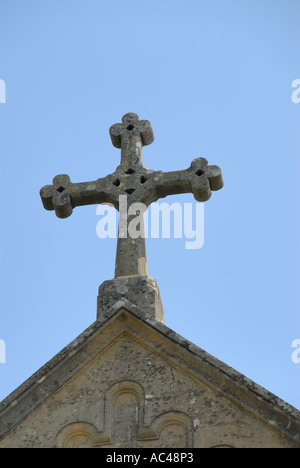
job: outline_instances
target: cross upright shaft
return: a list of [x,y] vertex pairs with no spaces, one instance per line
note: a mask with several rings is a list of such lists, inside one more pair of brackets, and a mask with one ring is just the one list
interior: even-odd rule
[[[121,176],[117,180],[117,184],[120,188],[120,196],[122,196],[122,185],[124,185],[126,196],[126,206],[123,212],[119,203],[120,222],[116,256],[115,273],[115,277],[136,276],[148,276],[148,272],[146,252],[146,245],[144,233],[144,226],[143,217],[140,215],[140,236],[135,238],[130,237],[128,228],[133,216],[128,215],[128,207],[139,200],[139,196],[135,196],[136,188],[138,185],[143,183],[142,177],[143,169],[142,146],[153,143],[154,137],[151,125],[148,121],[140,121],[137,115],[133,113],[128,113],[122,117],[122,124],[115,124],[110,129],[110,134],[113,145],[118,148],[121,148],[121,164],[117,170]],[[120,230],[121,223],[125,228],[125,233]],[[126,188],[128,181],[132,188]]]
[[[116,209],[120,211],[120,200],[126,195],[128,209],[134,203],[140,202],[147,207],[153,202],[168,195],[184,193],[193,193],[196,200],[202,202],[210,199],[211,191],[220,190],[223,186],[222,172],[218,166],[209,166],[207,160],[203,158],[198,158],[192,161],[191,166],[185,170],[169,172],[155,171],[148,169],[143,165],[142,156],[142,147],[151,144],[154,139],[151,123],[141,119],[134,113],[128,113],[122,117],[122,123],[115,124],[110,129],[110,134],[113,145],[121,150],[121,162],[114,172],[104,178],[100,178],[92,182],[72,183],[67,175],[56,176],[53,180],[53,185],[44,186],[40,192],[44,207],[48,210],[55,210],[56,215],[61,218],[69,217],[76,206],[105,203],[112,203]],[[134,239],[119,231],[116,259],[115,277],[148,276],[145,239],[143,235],[144,226],[141,219],[140,228],[141,236]],[[126,214],[126,225],[128,226],[132,218]],[[125,215],[121,212],[120,217]]]
[[113,145],[118,148],[121,148],[121,165],[125,166],[141,166],[143,162],[142,159],[142,146],[151,144],[153,142],[154,138],[152,127],[149,121],[140,121],[137,115],[133,113],[127,113],[122,118],[122,124],[114,124],[110,129],[110,134]]

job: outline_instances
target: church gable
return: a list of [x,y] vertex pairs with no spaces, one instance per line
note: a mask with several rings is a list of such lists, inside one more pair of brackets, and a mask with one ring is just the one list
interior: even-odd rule
[[[296,440],[269,424],[266,416],[249,412],[249,406],[244,409],[240,402],[248,391],[228,377],[224,371],[215,367],[217,360],[209,362],[210,356],[200,350],[198,356],[188,349],[188,341],[176,342],[171,330],[160,324],[155,327],[139,320],[137,316],[122,310],[105,325],[92,327],[89,333],[85,333],[85,339],[74,344],[53,367],[28,388],[25,393],[32,392],[38,384],[47,387],[47,382],[56,381],[58,386],[33,403],[25,418],[19,417],[19,421],[11,425],[11,429],[0,441],[0,447],[160,447],[177,448],[227,446],[239,447],[248,446],[299,446]],[[10,405],[22,414],[22,399],[20,393],[19,400],[10,401]],[[4,409],[1,410],[0,419],[5,418]],[[66,376],[60,383],[59,376]],[[284,414],[279,411],[281,419]]]

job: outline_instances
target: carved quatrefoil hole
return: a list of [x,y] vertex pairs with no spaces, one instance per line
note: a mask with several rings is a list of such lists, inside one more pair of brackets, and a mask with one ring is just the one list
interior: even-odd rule
[[132,129],[133,131],[134,125],[130,124],[127,126],[127,130],[131,131]]
[[126,173],[124,174],[130,175],[136,173],[134,172],[136,171],[131,168],[130,168],[124,172]]
[[200,169],[194,173],[198,176],[200,176],[204,174],[204,172]]
[[113,185],[117,186],[116,187],[120,186],[120,179],[117,179],[113,181]]
[[146,177],[142,176],[140,180],[141,184],[144,184],[148,179]]
[[56,189],[59,193],[62,193],[65,189],[65,187],[61,186]]

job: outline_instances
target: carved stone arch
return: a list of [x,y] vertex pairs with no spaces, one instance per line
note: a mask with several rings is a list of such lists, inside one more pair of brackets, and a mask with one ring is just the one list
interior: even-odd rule
[[220,444],[216,445],[209,447],[213,449],[215,448],[220,449],[224,449],[224,448],[228,449],[232,449],[236,447],[234,447],[229,445],[223,444]]
[[111,385],[106,392],[105,397],[105,428],[107,434],[110,434],[110,437],[114,444],[129,446],[137,440],[139,432],[143,427],[144,417],[145,394],[142,385],[132,380],[122,380]]
[[119,394],[125,391],[131,392],[136,394],[141,402],[144,402],[144,390],[141,384],[133,380],[122,380],[114,383],[108,388],[105,394],[106,401],[107,400],[113,401],[112,400]]
[[86,422],[78,422],[69,424],[61,429],[56,438],[56,448],[92,448],[95,440],[97,436],[98,432],[94,425]]
[[193,448],[193,427],[191,418],[186,413],[178,411],[170,411],[161,414],[154,419],[149,428],[145,429],[141,435],[139,440],[155,440],[159,441],[157,445],[158,447],[179,448]]

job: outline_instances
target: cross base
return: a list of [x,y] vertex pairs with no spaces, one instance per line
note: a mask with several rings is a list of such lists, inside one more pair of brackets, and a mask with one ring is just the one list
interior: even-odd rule
[[129,276],[127,277],[119,277],[106,281],[100,285],[97,303],[97,321],[104,321],[114,314],[119,307],[122,305],[126,306],[126,301],[137,307],[149,318],[155,319],[157,321],[164,323],[164,312],[158,285],[156,280],[148,276]]

